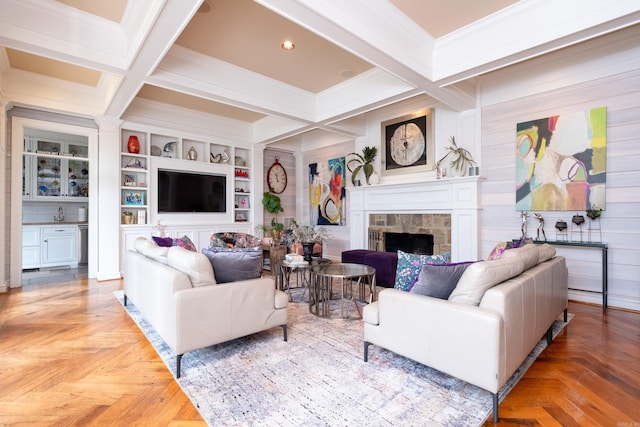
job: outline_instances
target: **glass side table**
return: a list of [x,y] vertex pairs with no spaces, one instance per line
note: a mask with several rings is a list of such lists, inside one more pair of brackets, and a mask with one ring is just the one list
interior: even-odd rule
[[[291,289],[300,288],[304,288],[299,302],[302,302],[307,291],[311,280],[311,272],[312,268],[331,263],[330,259],[315,257],[313,257],[311,262],[297,263],[291,263],[285,260],[281,261],[279,268],[279,278],[276,283],[279,283],[279,289],[287,292],[289,296],[289,301],[294,301],[291,293]],[[296,286],[291,288],[291,276],[293,272],[296,282]]]

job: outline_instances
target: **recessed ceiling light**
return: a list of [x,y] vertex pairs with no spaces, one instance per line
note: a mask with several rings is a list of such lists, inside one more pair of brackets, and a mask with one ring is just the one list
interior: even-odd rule
[[352,70],[344,70],[340,72],[340,76],[345,79],[348,79],[354,77],[356,74],[356,72]]
[[289,40],[285,40],[281,45],[281,47],[285,50],[292,50],[296,47],[295,46],[293,42]]

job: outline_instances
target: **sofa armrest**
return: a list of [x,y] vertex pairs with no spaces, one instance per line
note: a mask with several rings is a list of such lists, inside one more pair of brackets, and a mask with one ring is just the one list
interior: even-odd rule
[[[503,320],[499,313],[492,310],[409,293],[395,289],[385,289],[380,292],[378,299],[378,326],[369,322],[375,319],[374,313],[366,313],[367,319],[364,324],[364,340],[392,351],[491,391],[496,392],[506,380],[503,370],[505,355],[504,328]],[[376,306],[372,305],[369,310],[375,310]]]

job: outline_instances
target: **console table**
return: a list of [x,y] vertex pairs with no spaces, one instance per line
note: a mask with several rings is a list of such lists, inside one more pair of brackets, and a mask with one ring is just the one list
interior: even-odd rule
[[[586,242],[564,241],[550,241],[534,240],[534,243],[539,244],[547,243],[551,245],[560,246],[594,248],[602,249],[602,292],[603,304],[602,302],[603,310],[606,312],[608,305],[608,247],[607,243],[595,242]],[[592,290],[587,292],[593,292]]]

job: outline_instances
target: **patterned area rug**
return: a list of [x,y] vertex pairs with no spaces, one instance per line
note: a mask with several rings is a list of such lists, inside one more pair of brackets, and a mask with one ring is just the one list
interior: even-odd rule
[[[310,314],[306,302],[292,302],[289,306],[288,342],[284,342],[281,327],[185,354],[182,360],[182,375],[178,382],[210,425],[293,426],[305,425],[314,426],[389,426],[400,425],[479,426],[492,412],[492,400],[489,392],[376,346],[371,346],[368,363],[363,362],[362,320],[321,319]],[[175,355],[131,303],[126,310],[153,345],[170,370],[175,374]],[[546,346],[546,340],[541,340],[525,362],[518,370],[499,394],[501,399],[518,381]],[[555,337],[567,323],[557,320],[553,328]],[[115,291],[116,296],[122,305],[123,291]],[[294,289],[294,301],[298,300]]]

